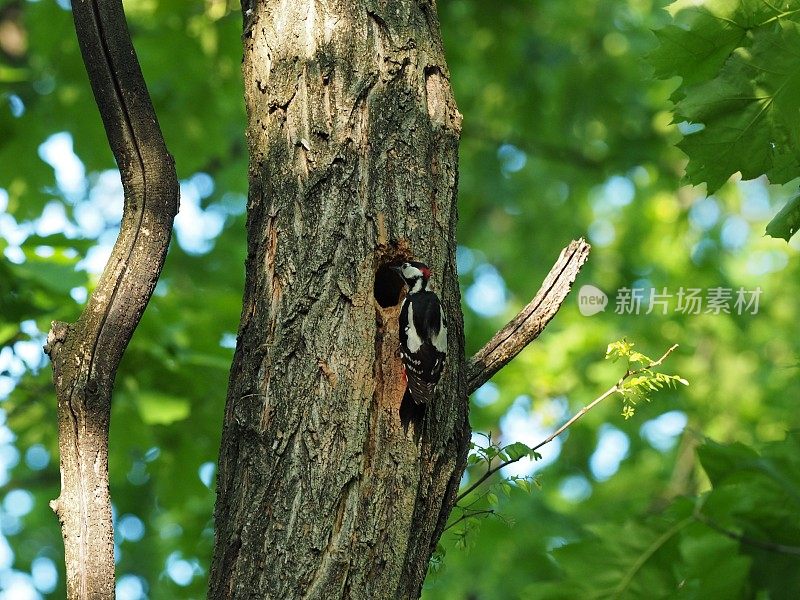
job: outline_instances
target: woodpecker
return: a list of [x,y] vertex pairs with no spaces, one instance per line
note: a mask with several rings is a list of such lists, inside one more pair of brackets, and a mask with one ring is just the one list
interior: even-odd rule
[[443,370],[447,349],[447,332],[445,315],[438,297],[433,291],[426,289],[432,271],[422,262],[406,262],[401,265],[392,267],[400,276],[408,287],[408,293],[403,302],[399,320],[399,332],[401,351],[408,391],[416,404],[426,404],[432,401],[435,387],[439,380]]

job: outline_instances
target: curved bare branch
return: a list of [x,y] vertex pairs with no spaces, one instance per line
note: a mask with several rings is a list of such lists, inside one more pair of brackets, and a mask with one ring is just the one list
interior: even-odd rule
[[566,298],[581,268],[588,258],[590,246],[583,238],[572,242],[563,250],[535,296],[524,308],[479,351],[470,360],[467,366],[467,389],[470,394],[486,382],[538,336],[555,315]]
[[53,322],[45,349],[52,359],[58,408],[62,487],[59,498],[50,503],[61,523],[65,546],[68,598],[114,598],[113,534],[108,479],[108,434],[111,394],[117,367],[155,287],[167,253],[174,216],[177,212],[179,188],[173,160],[167,151],[130,38],[121,0],[72,0],[73,16],[83,59],[112,151],[120,170],[125,198],[121,229],[106,268],[76,324]]

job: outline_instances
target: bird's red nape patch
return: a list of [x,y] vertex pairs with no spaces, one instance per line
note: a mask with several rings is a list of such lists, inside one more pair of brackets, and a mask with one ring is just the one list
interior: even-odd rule
[[429,279],[431,275],[431,270],[427,267],[421,267],[421,270],[425,279]]

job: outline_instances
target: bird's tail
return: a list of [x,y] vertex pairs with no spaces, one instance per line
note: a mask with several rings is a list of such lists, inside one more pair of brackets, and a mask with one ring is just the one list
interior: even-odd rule
[[400,414],[401,422],[405,431],[408,431],[409,426],[413,424],[414,434],[417,443],[421,437],[425,414],[427,405],[433,401],[436,384],[424,380],[415,375],[412,371],[405,369],[405,373],[407,380],[407,387],[400,408]]
[[407,434],[410,427],[414,433],[414,439],[418,442],[421,436],[423,425],[425,419],[426,405],[417,403],[413,398],[409,389],[407,389],[402,400],[399,413],[403,429]]

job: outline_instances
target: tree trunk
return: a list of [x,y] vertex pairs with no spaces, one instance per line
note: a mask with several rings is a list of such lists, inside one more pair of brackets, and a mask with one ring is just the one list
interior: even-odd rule
[[[429,560],[451,510],[465,463],[468,438],[462,319],[455,261],[457,154],[461,117],[452,98],[434,3],[424,0],[330,2],[264,0],[245,4],[244,75],[250,149],[247,276],[237,347],[231,373],[219,466],[215,546],[210,583],[210,598],[418,598]],[[401,422],[400,410],[405,388],[398,351],[398,318],[402,284],[386,266],[413,257],[430,265],[450,323],[447,368],[427,414]]]

